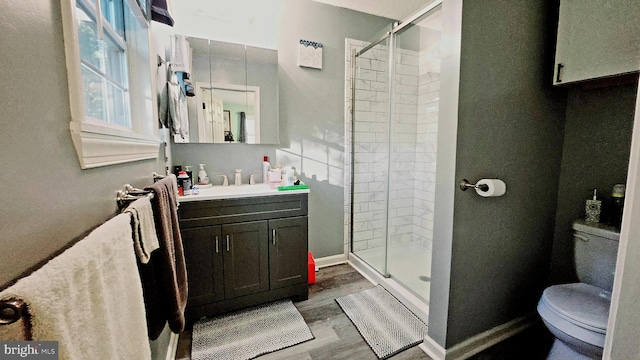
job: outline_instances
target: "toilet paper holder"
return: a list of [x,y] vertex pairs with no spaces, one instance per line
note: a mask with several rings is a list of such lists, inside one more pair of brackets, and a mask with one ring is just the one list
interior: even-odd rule
[[460,188],[463,192],[470,188],[477,189],[487,192],[489,188],[488,185],[484,184],[476,185],[478,184],[471,184],[467,179],[463,179],[460,183]]

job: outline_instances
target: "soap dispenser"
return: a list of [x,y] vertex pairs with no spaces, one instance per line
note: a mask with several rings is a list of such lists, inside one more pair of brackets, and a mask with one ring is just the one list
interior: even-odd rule
[[601,201],[597,199],[597,189],[593,189],[593,196],[591,200],[586,200],[585,211],[586,215],[585,222],[590,223],[598,223],[600,219],[601,207]]
[[198,183],[198,184],[202,185],[206,185],[209,184],[209,178],[205,170],[205,164],[199,164]]

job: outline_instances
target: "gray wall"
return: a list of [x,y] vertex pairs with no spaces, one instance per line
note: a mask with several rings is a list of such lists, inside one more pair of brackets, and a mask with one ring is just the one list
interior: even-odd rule
[[[554,25],[557,20],[557,5],[553,1],[539,2],[516,2],[500,0],[467,0],[463,2],[459,113],[457,144],[456,181],[466,178],[473,182],[483,178],[501,178],[507,185],[507,194],[496,198],[483,198],[471,191],[455,191],[453,244],[434,244],[434,258],[451,251],[450,273],[446,266],[434,269],[428,334],[443,347],[449,348],[468,338],[533,311],[546,282],[552,241],[563,134],[565,97],[563,90],[552,87],[553,48],[555,40]],[[450,282],[446,284],[439,281],[450,277]],[[448,303],[437,300],[448,298]]]
[[0,195],[3,205],[0,211],[0,227],[3,232],[0,243],[0,284],[4,284],[81,234],[105,221],[116,213],[115,193],[126,183],[141,187],[152,183],[152,171],[162,171],[163,165],[156,159],[85,170],[81,170],[71,138],[69,128],[70,114],[59,1],[30,1],[4,2],[0,20],[2,44],[0,75],[5,85],[0,88],[0,116],[3,132],[0,159],[4,170],[0,172]]
[[557,211],[554,236],[551,281],[555,283],[576,282],[573,252],[572,221],[584,217],[585,200],[590,197],[593,188],[597,188],[599,196],[604,199],[601,217],[601,222],[606,222],[610,213],[607,207],[612,188],[616,184],[626,182],[629,159],[637,89],[637,84],[587,90],[571,89],[568,94],[564,143],[558,195]]
[[[3,233],[0,239],[0,286],[12,280],[68,243],[116,214],[115,192],[128,183],[140,188],[152,183],[152,171],[162,172],[163,164],[156,159],[84,170],[80,168],[69,130],[70,113],[59,1],[4,1],[0,12],[1,58],[0,76],[7,85],[0,88],[0,122],[3,132],[0,160],[4,170],[0,172],[0,195],[3,205],[0,211],[0,227]],[[150,343],[155,358],[165,358],[169,332],[165,330],[160,340]]]
[[[192,165],[196,170],[199,163],[205,163],[210,177],[215,174],[225,174],[232,180],[235,168],[243,169],[243,181],[247,182],[251,173],[261,174],[262,157],[267,154],[273,164],[278,163],[294,165],[301,179],[310,186],[309,217],[309,246],[315,257],[343,254],[344,164],[344,50],[345,38],[366,40],[385,26],[390,25],[390,20],[306,0],[286,0],[283,5],[283,23],[280,27],[278,55],[279,68],[280,134],[280,145],[212,144],[176,144],[173,148],[173,159],[175,164]],[[321,42],[323,46],[323,70],[303,68],[297,65],[299,39]],[[222,180],[214,179],[218,184]]]
[[[635,86],[569,92],[564,154],[562,149],[565,108],[562,89],[551,89],[552,50],[555,16],[553,4],[514,2],[465,0],[464,7],[457,178],[501,177],[508,184],[508,194],[502,198],[482,199],[472,193],[456,191],[451,271],[442,278],[452,278],[445,290],[436,283],[443,269],[434,269],[434,297],[448,299],[446,303],[431,302],[430,335],[443,346],[450,347],[462,340],[533,310],[547,277],[555,219],[554,272],[561,279],[572,277],[565,225],[580,215],[585,189],[598,186],[604,192],[625,178]],[[30,0],[26,2],[6,2],[0,15],[3,65],[0,74],[7,84],[1,88],[0,117],[3,130],[0,179],[3,204],[0,219],[3,235],[0,239],[0,284],[6,283],[77,236],[105,221],[117,211],[113,195],[127,182],[139,187],[151,183],[151,172],[163,170],[159,160],[150,160],[81,171],[69,132],[69,110],[59,3]],[[210,174],[223,173],[231,176],[236,167],[243,168],[246,181],[250,173],[261,173],[262,155],[268,155],[274,162],[300,158],[302,179],[311,185],[310,218],[310,245],[317,257],[342,253],[343,229],[343,192],[342,173],[344,133],[343,117],[344,37],[366,40],[390,21],[309,1],[287,0],[279,52],[281,146],[188,144],[174,146],[174,162],[193,165],[206,162]],[[297,66],[297,45],[300,38],[324,43],[324,70],[303,69]],[[583,165],[588,159],[581,145],[599,143],[595,165]],[[309,148],[326,150],[327,159],[315,158]],[[578,177],[582,184],[574,189],[570,184]],[[315,171],[323,165],[327,173]],[[589,176],[597,171],[603,176]]]

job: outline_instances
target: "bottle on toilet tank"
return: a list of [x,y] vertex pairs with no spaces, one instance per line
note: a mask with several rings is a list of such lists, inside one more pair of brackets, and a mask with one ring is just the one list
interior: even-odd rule
[[619,229],[621,228],[624,202],[626,186],[623,184],[617,184],[613,187],[612,194],[612,203],[610,213],[609,225],[613,226]]
[[597,199],[597,189],[593,189],[593,195],[592,199],[586,200],[585,209],[585,222],[590,223],[598,223],[600,220],[601,207],[602,201]]

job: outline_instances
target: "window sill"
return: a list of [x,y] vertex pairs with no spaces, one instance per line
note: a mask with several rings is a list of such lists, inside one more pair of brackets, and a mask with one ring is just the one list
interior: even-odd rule
[[118,129],[117,127],[88,122],[81,122],[71,121],[70,126],[72,138],[80,163],[82,169],[92,168],[141,160],[157,158],[159,153],[159,148],[161,143],[158,137],[154,135],[153,136],[141,134],[128,129]]

